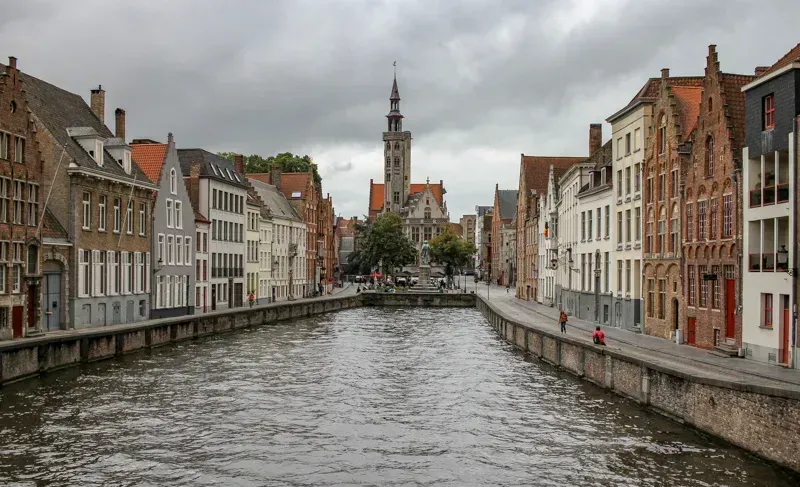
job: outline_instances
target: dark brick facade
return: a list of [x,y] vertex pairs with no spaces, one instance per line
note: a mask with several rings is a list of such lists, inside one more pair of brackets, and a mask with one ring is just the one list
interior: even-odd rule
[[740,304],[741,282],[742,217],[741,190],[741,154],[744,135],[744,95],[740,88],[752,80],[753,76],[728,74],[720,71],[718,57],[715,46],[709,46],[698,120],[692,139],[691,163],[685,175],[684,202],[681,206],[684,225],[682,237],[683,272],[684,282],[680,313],[684,318],[679,326],[684,329],[687,343],[703,348],[712,348],[723,343],[742,347],[742,317],[737,308]]

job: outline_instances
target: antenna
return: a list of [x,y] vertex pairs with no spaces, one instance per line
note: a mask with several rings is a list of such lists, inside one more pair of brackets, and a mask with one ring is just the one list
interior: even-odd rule
[[394,76],[396,79],[396,61],[393,62],[394,70]]

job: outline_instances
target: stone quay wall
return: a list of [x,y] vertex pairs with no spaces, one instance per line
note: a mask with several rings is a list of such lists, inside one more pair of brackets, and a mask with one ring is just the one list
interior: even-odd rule
[[434,292],[430,293],[390,293],[366,292],[362,294],[363,306],[385,306],[392,307],[397,306],[420,307],[463,307],[474,308],[476,304],[476,295],[467,293],[459,294],[450,294]]
[[[712,434],[772,462],[800,472],[800,457],[797,453],[800,440],[800,393],[792,389],[782,389],[739,382],[735,380],[720,380],[671,369],[662,362],[648,361],[571,337],[517,322],[505,315],[482,297],[477,298],[477,307],[501,337],[517,348],[538,358],[667,416],[672,419]],[[719,421],[720,414],[724,415],[725,421]]]

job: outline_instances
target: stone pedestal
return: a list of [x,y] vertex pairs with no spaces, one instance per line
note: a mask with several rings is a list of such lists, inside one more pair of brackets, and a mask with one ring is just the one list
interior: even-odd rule
[[430,265],[421,265],[419,269],[419,284],[424,285],[426,288],[429,284],[430,274]]

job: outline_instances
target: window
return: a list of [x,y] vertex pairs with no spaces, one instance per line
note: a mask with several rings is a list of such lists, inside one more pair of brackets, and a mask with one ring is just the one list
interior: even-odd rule
[[107,215],[106,211],[107,203],[107,196],[102,195],[98,197],[98,230],[102,231],[106,231],[106,225]]
[[618,170],[617,173],[617,194],[618,198],[622,198],[622,189],[623,191],[622,184],[623,183],[622,176],[622,170]]
[[627,133],[625,136],[625,154],[628,155],[631,153],[632,146],[631,141],[631,133]]
[[10,201],[11,197],[10,190],[10,180],[5,178],[0,178],[0,222],[7,222],[8,210],[10,206]]
[[192,238],[190,237],[185,237],[184,241],[185,249],[185,265],[187,265],[191,266],[192,263],[191,258],[191,246]]
[[658,154],[662,155],[666,153],[666,116],[662,114],[659,121],[658,130],[658,135],[657,144]]
[[168,228],[173,228],[174,226],[173,220],[174,216],[173,211],[173,200],[169,199],[166,199],[166,224]]
[[701,200],[697,202],[698,208],[698,240],[705,240],[706,238],[707,207],[707,200]]
[[641,242],[641,208],[636,206],[635,211],[635,238],[636,242]]
[[723,195],[723,220],[722,237],[725,238],[731,237],[733,232],[733,213],[732,194]]
[[590,210],[586,212],[586,214],[588,222],[588,230],[587,235],[589,240],[591,240],[593,235],[592,226],[593,223],[592,214],[591,210]]
[[114,203],[114,225],[113,229],[114,233],[119,233],[121,228],[121,201],[119,198],[115,198]]
[[38,185],[32,184],[27,184],[28,198],[28,211],[27,224],[30,226],[37,226],[38,214]]
[[706,177],[713,177],[714,173],[714,144],[713,137],[709,136],[706,141]]
[[640,148],[640,135],[641,129],[637,127],[634,131],[634,138],[633,142],[634,146],[634,151],[638,151]]
[[606,239],[610,238],[610,206],[606,204],[605,209],[605,233]]
[[38,274],[38,247],[35,245],[29,245],[27,249],[28,249],[27,272],[29,274]]
[[631,168],[626,166],[625,171],[625,193],[626,195],[630,195],[631,191]]
[[617,213],[617,244],[621,244],[623,240],[623,215],[621,211]]
[[654,223],[652,220],[653,216],[651,213],[650,219],[647,223],[646,244],[645,253],[655,253],[655,249],[653,247],[653,235]]
[[712,240],[716,239],[716,226],[718,215],[718,202],[719,198],[713,198],[710,202],[710,215],[708,228],[709,230],[709,239]]
[[139,203],[139,235],[143,237],[146,233],[146,208],[145,203]]
[[654,317],[654,308],[655,294],[654,292],[655,288],[655,284],[654,279],[648,279],[648,297],[646,305],[647,309],[647,313],[648,317]]
[[179,235],[179,236],[176,237],[176,265],[182,265],[183,263],[183,237]]
[[171,194],[176,195],[177,193],[177,180],[176,171],[174,168],[170,170],[170,190]]
[[628,209],[625,212],[625,241],[626,243],[630,243],[631,239],[631,211],[632,210]]
[[167,235],[167,244],[166,248],[167,256],[165,263],[169,265],[174,265],[174,235]]
[[4,132],[0,132],[0,159],[8,159],[8,155],[9,143],[10,135]]
[[164,234],[158,234],[157,261],[162,263],[163,265],[164,261],[164,252],[165,238]]
[[179,229],[182,229],[182,202],[177,200],[174,202],[175,210],[175,227]]
[[15,137],[15,162],[20,163],[24,163],[25,139],[19,137]]
[[213,209],[217,209],[218,208],[217,201],[217,189],[213,189],[212,192],[212,207]]
[[90,212],[91,196],[89,192],[83,192],[83,214],[82,229],[86,230],[90,229],[90,224],[91,214]]
[[771,328],[773,324],[773,295],[768,293],[762,293],[761,297],[762,305],[762,326],[765,327]]
[[134,225],[133,218],[133,201],[129,200],[126,211],[126,234],[133,234],[133,229]]
[[687,290],[688,294],[688,306],[695,306],[695,300],[696,296],[695,292],[696,274],[696,269],[694,265],[689,265],[687,270],[688,278],[687,276],[688,282]]
[[585,241],[586,239],[586,217],[585,212],[581,212],[581,241]]
[[657,252],[664,254],[666,249],[665,244],[666,224],[666,220],[662,217],[658,223],[658,247]]
[[632,277],[631,270],[631,260],[629,259],[625,261],[625,291],[629,294],[632,290],[631,281]]
[[620,293],[622,292],[623,272],[623,261],[618,259],[617,264],[617,292]]
[[638,163],[634,165],[634,191],[638,193],[641,189],[641,177],[640,164]]
[[23,224],[24,196],[23,194],[24,190],[24,181],[14,181],[14,195],[13,218],[13,223],[19,224]]
[[665,175],[660,173],[659,178],[659,186],[658,190],[659,196],[659,200],[657,201],[663,201],[665,200],[666,190]]
[[719,266],[712,266],[711,272],[717,279],[713,281],[710,281],[712,287],[711,300],[712,300],[711,304],[713,309],[720,309],[721,297],[721,287],[720,278],[721,278]]
[[135,277],[136,286],[135,288],[137,293],[141,293],[145,292],[146,275],[145,270],[144,253],[139,252],[135,254],[136,258],[135,264],[136,266],[136,279]]
[[762,102],[763,108],[763,125],[762,129],[765,130],[773,129],[775,126],[775,113],[774,98],[774,94],[769,94],[764,97]]
[[431,219],[431,209],[427,207],[424,210],[424,218],[427,219]]
[[581,254],[581,290],[586,290],[586,254]]
[[79,251],[79,257],[78,292],[80,296],[85,297],[89,296],[91,291],[90,266],[89,268],[90,258],[90,251],[81,249]]
[[12,267],[12,293],[21,293],[21,279],[22,269],[21,265],[17,264]]
[[134,290],[133,280],[134,278],[132,260],[133,252],[122,252],[123,268],[123,294],[132,294]]
[[118,253],[113,251],[106,251],[106,257],[108,273],[108,295],[115,295],[120,292],[119,271]]
[[676,215],[674,215],[670,222],[670,251],[674,255],[678,255],[678,219]]
[[671,197],[676,198],[679,196],[678,172],[679,170],[676,169],[671,172]]
[[597,208],[596,211],[596,225],[597,229],[596,238],[599,240],[601,237],[601,224],[602,212],[601,208]]
[[617,159],[621,159],[623,156],[623,138],[621,137],[617,139]]
[[658,311],[659,315],[659,319],[665,319],[666,315],[666,290],[667,284],[666,279],[659,279],[659,309]]
[[647,201],[651,203],[654,199],[653,186],[653,178],[648,178],[647,181],[646,194],[647,192]]
[[693,241],[693,223],[694,225],[693,216],[693,204],[687,202],[686,207],[686,241]]
[[707,281],[705,281],[704,276],[708,273],[706,265],[698,266],[699,282],[699,307],[703,308],[707,307],[708,301],[708,290]]

